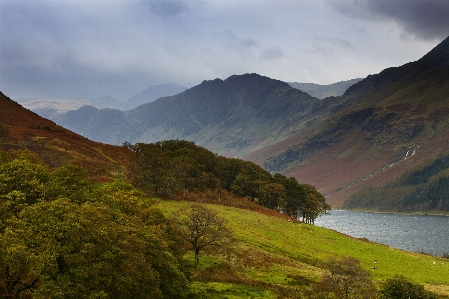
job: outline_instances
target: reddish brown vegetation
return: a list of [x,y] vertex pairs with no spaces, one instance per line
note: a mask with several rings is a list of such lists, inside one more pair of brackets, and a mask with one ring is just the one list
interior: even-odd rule
[[23,149],[28,149],[36,153],[50,165],[55,167],[68,163],[72,163],[81,166],[88,171],[89,175],[99,181],[106,181],[118,177],[126,177],[129,170],[132,166],[130,158],[131,152],[122,147],[109,145],[91,141],[62,127],[57,125],[51,121],[43,118],[21,106],[4,95],[0,93],[0,125],[7,128],[8,134],[4,136],[0,137],[0,149],[6,150]]

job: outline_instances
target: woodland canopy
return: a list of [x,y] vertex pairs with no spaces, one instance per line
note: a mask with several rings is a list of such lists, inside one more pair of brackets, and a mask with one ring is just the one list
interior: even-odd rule
[[220,156],[202,147],[196,145],[192,142],[179,140],[171,140],[150,144],[138,143],[134,145],[125,142],[124,146],[136,153],[134,157],[137,166],[133,180],[135,185],[154,195],[171,198],[178,194],[184,194],[188,192],[200,192],[206,190],[216,191],[219,197],[225,191],[248,199],[270,209],[278,211],[295,218],[301,218],[308,223],[313,223],[318,216],[325,213],[330,207],[325,201],[324,196],[311,185],[299,184],[294,177],[288,178],[281,174],[277,173],[273,175],[253,162]]

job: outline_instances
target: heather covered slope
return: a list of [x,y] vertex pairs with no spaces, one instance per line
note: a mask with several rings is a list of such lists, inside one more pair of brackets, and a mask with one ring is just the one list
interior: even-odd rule
[[0,136],[0,149],[6,150],[17,149],[27,149],[37,153],[50,165],[55,167],[69,163],[73,163],[83,167],[88,171],[89,175],[100,180],[107,180],[118,177],[123,177],[127,175],[127,169],[130,164],[130,152],[124,148],[100,143],[89,140],[58,125],[51,121],[41,117],[17,104],[2,93],[0,93],[0,123],[2,130]]
[[326,195],[331,204],[340,205],[352,194],[356,193],[363,187],[369,185],[383,185],[395,180],[406,171],[419,165],[429,163],[437,157],[449,154],[447,145],[449,125],[448,113],[449,109],[449,38],[448,38],[421,59],[400,67],[387,69],[377,75],[370,76],[349,88],[343,97],[345,108],[334,116],[316,126],[306,135],[291,138],[292,142],[279,150],[263,161],[257,161],[270,170],[281,170],[295,176],[298,180],[316,185]]

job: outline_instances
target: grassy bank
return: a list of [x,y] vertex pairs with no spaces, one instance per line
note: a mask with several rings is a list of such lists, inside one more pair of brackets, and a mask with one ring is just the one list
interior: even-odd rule
[[[414,282],[422,284],[428,289],[449,298],[449,260],[422,254],[408,252],[360,239],[349,237],[328,229],[290,221],[248,210],[218,205],[208,205],[223,217],[228,220],[228,227],[232,230],[235,241],[230,249],[220,254],[204,253],[199,268],[196,272],[193,286],[197,293],[209,298],[295,298],[297,290],[319,280],[325,270],[322,265],[330,258],[352,256],[360,260],[362,266],[372,273],[373,280],[378,283],[397,274],[403,275]],[[167,214],[186,203],[173,201],[159,201],[158,206]]]

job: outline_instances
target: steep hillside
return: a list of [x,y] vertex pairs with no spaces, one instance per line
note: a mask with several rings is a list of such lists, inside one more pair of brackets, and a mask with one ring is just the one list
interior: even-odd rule
[[28,149],[39,154],[48,164],[56,167],[68,163],[73,163],[81,166],[86,169],[91,176],[101,181],[119,177],[126,177],[130,166],[130,151],[122,147],[113,146],[91,141],[60,126],[49,120],[43,118],[16,103],[2,93],[0,93],[0,149],[6,150],[15,149]]
[[[448,113],[449,109],[449,38],[419,60],[400,67],[387,69],[377,75],[370,76],[349,88],[342,98],[345,107],[342,111],[311,129],[309,134],[297,137],[292,143],[284,147],[278,147],[276,155],[257,161],[270,170],[281,170],[295,176],[298,180],[316,185],[327,196],[330,203],[338,206],[352,194],[356,193],[366,185],[383,185],[397,178],[407,170],[449,153],[447,145],[449,125]],[[248,158],[257,157],[255,153]]]

